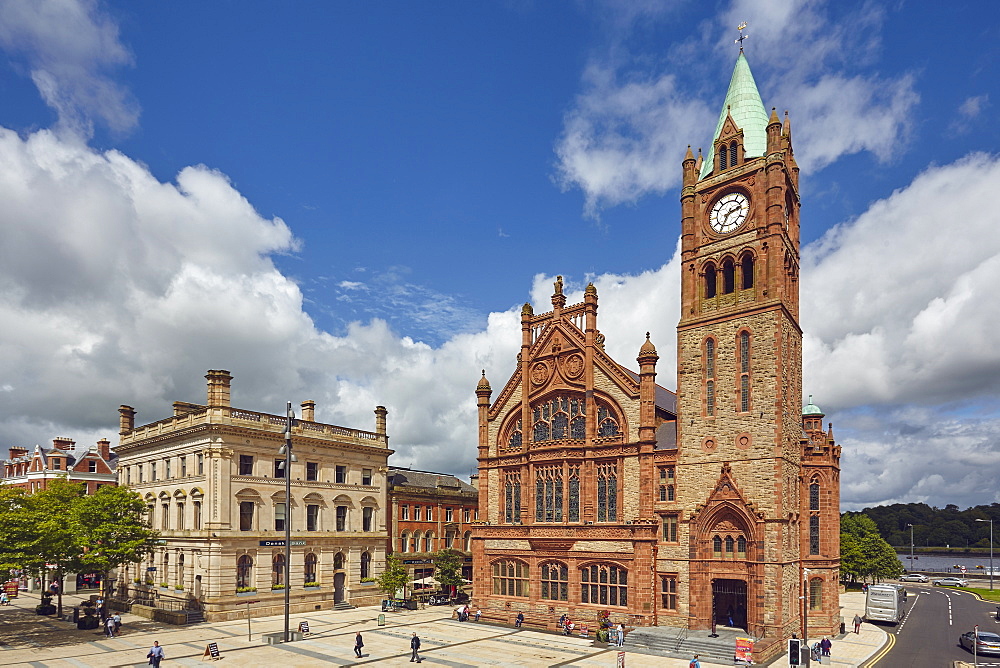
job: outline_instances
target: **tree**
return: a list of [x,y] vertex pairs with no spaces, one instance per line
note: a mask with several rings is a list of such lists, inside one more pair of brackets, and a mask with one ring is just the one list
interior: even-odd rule
[[465,582],[462,576],[462,568],[464,561],[464,554],[456,550],[450,548],[446,548],[439,551],[434,555],[435,575],[435,579],[442,585],[455,587],[461,590]]
[[376,585],[385,593],[388,598],[394,597],[399,590],[405,587],[408,582],[409,576],[407,570],[398,557],[393,554],[386,555],[385,569],[375,579]]
[[903,569],[894,550],[880,535],[876,523],[872,519],[863,513],[845,513],[841,519],[841,572],[851,577],[852,581],[872,579],[873,582],[902,575]]
[[77,501],[74,511],[74,518],[80,529],[80,541],[84,547],[81,559],[84,570],[102,572],[102,584],[108,572],[130,563],[137,563],[154,550],[154,541],[159,534],[148,525],[147,508],[141,497],[127,487],[102,486],[92,495],[82,497]]
[[[158,534],[149,528],[143,503],[139,495],[125,487],[104,486],[88,497],[84,484],[68,482],[63,478],[54,480],[43,490],[30,494],[4,489],[0,495],[0,543],[3,547],[1,565],[8,567],[19,567],[29,571],[52,571],[52,579],[61,583],[65,573],[93,570],[104,572],[128,563],[139,562],[151,549]],[[62,614],[62,587],[58,588],[57,614]]]

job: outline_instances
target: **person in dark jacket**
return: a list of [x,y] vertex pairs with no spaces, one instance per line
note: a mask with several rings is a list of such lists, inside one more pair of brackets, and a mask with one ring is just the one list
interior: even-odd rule
[[360,658],[362,657],[362,649],[364,645],[362,635],[359,630],[356,634],[355,645],[354,649],[357,657]]
[[519,612],[516,617],[515,620],[515,628],[520,628],[523,623],[524,619],[524,617],[523,612]]
[[414,661],[418,663],[422,661],[419,656],[418,651],[421,645],[421,642],[415,631],[414,633],[413,631],[410,643],[411,651],[411,657],[410,662],[414,662]]

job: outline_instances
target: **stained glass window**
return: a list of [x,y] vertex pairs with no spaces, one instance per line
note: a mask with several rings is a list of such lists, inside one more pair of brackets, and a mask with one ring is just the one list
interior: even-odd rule
[[612,464],[603,464],[598,466],[597,479],[597,503],[598,509],[597,520],[602,522],[607,521],[615,521],[617,517],[617,489],[616,466]]
[[810,525],[809,523],[809,551],[810,555],[820,555],[820,524],[818,515],[814,515],[809,518]]
[[580,522],[580,488],[579,467],[571,467],[569,475],[569,495],[568,518],[570,522]]
[[818,482],[814,482],[810,484],[809,490],[810,496],[810,511],[816,511],[820,510],[820,486]]
[[536,487],[535,494],[536,522],[555,522],[562,521],[562,506],[563,496],[561,467],[554,466],[550,467],[541,467],[536,470]]
[[568,416],[564,413],[557,413],[552,420],[552,438],[555,440],[565,438],[567,434],[569,421]]
[[522,562],[513,560],[495,562],[492,567],[493,575],[493,591],[494,595],[524,597],[528,596],[528,565]]

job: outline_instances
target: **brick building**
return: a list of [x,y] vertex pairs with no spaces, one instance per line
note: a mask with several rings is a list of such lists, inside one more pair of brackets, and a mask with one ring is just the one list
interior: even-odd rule
[[118,456],[110,450],[110,441],[103,439],[88,449],[77,449],[75,441],[68,438],[55,438],[51,449],[36,445],[32,449],[16,446],[9,448],[9,458],[3,462],[3,473],[2,484],[22,488],[30,492],[45,490],[51,480],[64,477],[71,482],[86,484],[87,493],[93,493],[101,485],[118,485],[116,472]]
[[472,580],[471,535],[472,523],[478,520],[478,490],[453,475],[413,470],[406,468],[390,467],[387,480],[390,535],[388,552],[397,554],[409,572],[411,581],[425,580],[415,588],[436,588],[433,582],[424,579],[433,577],[435,568],[433,562],[434,552],[447,548],[463,552],[467,564],[463,568],[463,578]]
[[479,482],[482,522],[472,531],[476,601],[481,607],[594,620],[600,610],[629,625],[664,625],[701,630],[732,623],[757,638],[757,657],[771,656],[792,633],[802,633],[803,605],[808,605],[809,637],[832,633],[839,625],[839,448],[822,425],[822,412],[812,404],[802,410],[801,331],[798,321],[799,222],[798,169],[793,156],[789,121],[766,113],[742,50],[722,107],[709,157],[695,157],[689,149],[682,163],[681,220],[681,317],[677,330],[677,395],[656,384],[657,352],[649,336],[638,352],[635,372],[608,357],[598,325],[598,292],[588,285],[582,302],[569,306],[557,279],[550,312],[535,315],[529,303],[522,310],[522,340],[516,371],[495,399],[485,374],[476,390],[479,412]]
[[[374,432],[315,422],[315,402],[303,401],[301,414],[292,427],[291,499],[286,501],[283,447],[287,416],[238,409],[230,405],[231,375],[222,369],[207,372],[207,403],[174,402],[174,415],[142,426],[135,426],[135,410],[129,406],[120,407],[119,479],[146,498],[153,527],[161,533],[160,547],[148,559],[125,574],[133,598],[181,607],[194,601],[209,620],[231,619],[245,613],[245,596],[252,595],[259,614],[277,614],[282,610],[285,585],[291,588],[291,609],[296,612],[329,609],[340,602],[358,605],[376,604],[381,596],[369,579],[383,568],[387,537],[385,508],[388,447],[385,408],[376,406]],[[284,582],[285,523],[291,521],[290,582]]]

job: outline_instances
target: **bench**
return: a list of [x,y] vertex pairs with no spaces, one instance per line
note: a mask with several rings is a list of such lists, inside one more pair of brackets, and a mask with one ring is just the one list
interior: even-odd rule
[[[558,627],[558,618],[545,613],[524,612],[524,619],[520,628],[529,628],[552,632],[561,631]],[[480,621],[488,622],[511,627],[515,627],[518,610],[506,610],[482,609]],[[470,611],[470,620],[475,620],[475,608]]]

